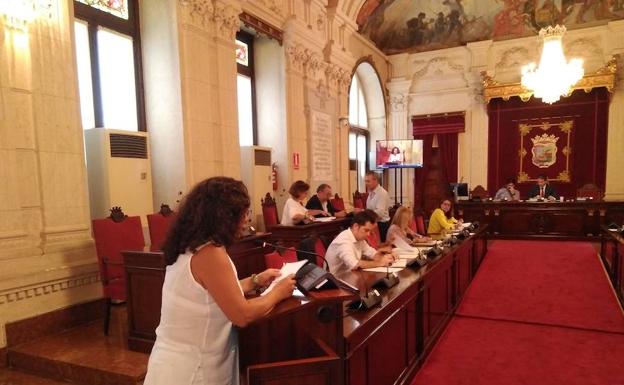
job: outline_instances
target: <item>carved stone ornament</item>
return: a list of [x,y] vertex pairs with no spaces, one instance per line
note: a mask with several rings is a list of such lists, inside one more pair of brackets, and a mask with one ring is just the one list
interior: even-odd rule
[[392,95],[390,98],[390,102],[392,110],[392,111],[397,112],[402,112],[406,111],[408,100],[408,99],[407,95],[401,94],[397,94],[399,95]]
[[[594,88],[605,87],[609,92],[613,92],[616,84],[617,76],[617,66],[620,55],[614,55],[605,65],[593,74],[587,74],[578,82],[572,87],[571,91],[581,89],[588,93]],[[486,103],[495,98],[501,98],[508,101],[510,97],[516,96],[520,97],[522,101],[528,101],[534,93],[518,83],[500,84],[485,72],[481,72],[483,85],[483,95]]]
[[115,223],[119,223],[123,221],[128,217],[124,214],[120,206],[115,206],[110,209],[110,214],[109,218],[115,222]]
[[190,21],[198,26],[204,27],[209,27],[212,22],[214,26],[216,34],[224,39],[233,40],[236,33],[240,28],[239,14],[242,13],[240,9],[225,2],[210,0],[179,0],[180,4],[187,10]]
[[163,216],[165,217],[169,216],[173,214],[173,212],[169,206],[169,205],[163,203],[161,206],[159,213]]

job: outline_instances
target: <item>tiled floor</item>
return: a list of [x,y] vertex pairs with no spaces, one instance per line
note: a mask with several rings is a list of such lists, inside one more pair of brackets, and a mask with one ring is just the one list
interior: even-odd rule
[[11,348],[9,353],[10,365],[20,370],[57,380],[64,380],[82,384],[99,385],[134,385],[141,382],[146,372],[148,355],[128,350],[126,340],[125,308],[121,306],[114,309],[109,336],[104,336],[101,321],[86,325],[55,335],[45,337]]

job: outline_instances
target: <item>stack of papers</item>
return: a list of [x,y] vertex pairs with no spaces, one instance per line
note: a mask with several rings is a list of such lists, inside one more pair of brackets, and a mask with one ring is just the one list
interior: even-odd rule
[[386,273],[387,272],[394,273],[403,270],[403,268],[401,267],[397,267],[391,266],[393,267],[379,267],[363,269],[363,271],[370,272]]
[[280,271],[281,275],[274,280],[265,291],[261,293],[261,297],[271,292],[278,282],[292,274],[296,274],[299,269],[309,261],[306,260],[296,262],[288,263],[284,264]]
[[314,218],[314,222],[328,222],[332,221],[336,219],[336,217],[331,216],[329,217],[324,217]]

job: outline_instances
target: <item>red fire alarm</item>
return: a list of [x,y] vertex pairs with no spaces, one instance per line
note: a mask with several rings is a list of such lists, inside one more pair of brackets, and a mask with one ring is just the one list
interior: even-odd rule
[[300,162],[299,153],[293,153],[293,168],[296,170],[298,170],[300,166]]

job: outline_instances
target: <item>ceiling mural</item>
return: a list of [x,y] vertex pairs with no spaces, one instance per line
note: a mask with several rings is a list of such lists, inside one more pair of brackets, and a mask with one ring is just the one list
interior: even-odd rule
[[452,47],[475,41],[494,39],[499,40],[514,38],[536,34],[541,27],[553,24],[563,24],[569,29],[603,24],[611,20],[624,18],[624,0],[366,0],[360,10],[356,20],[360,32],[374,42],[386,54],[427,51]]

